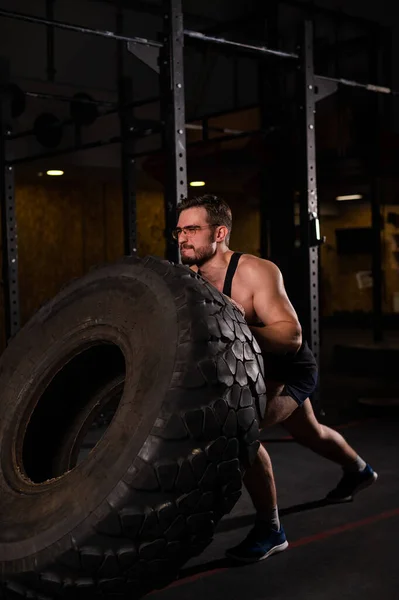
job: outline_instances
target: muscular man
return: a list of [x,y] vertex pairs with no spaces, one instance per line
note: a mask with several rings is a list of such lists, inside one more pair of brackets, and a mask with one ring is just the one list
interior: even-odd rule
[[[318,366],[306,342],[302,340],[301,327],[294,309],[287,296],[280,271],[272,262],[247,254],[241,254],[231,251],[228,246],[232,223],[231,209],[223,200],[211,195],[185,200],[179,209],[179,219],[174,235],[179,244],[182,262],[197,271],[220,291],[231,297],[245,311],[245,318],[260,346],[265,360],[265,371],[268,401],[264,421],[260,424],[261,428],[280,423],[287,429],[296,441],[324,457],[335,462],[343,468],[343,475],[336,488],[326,496],[332,502],[341,502],[351,500],[355,493],[372,484],[378,477],[372,469],[348,444],[340,434],[317,421],[309,397],[316,387]],[[285,549],[288,543],[278,515],[276,491],[271,461],[265,448],[260,446],[257,458],[244,477],[244,482],[253,502],[257,515],[254,527],[244,541],[236,547],[227,551],[227,556],[245,562],[255,562]]]

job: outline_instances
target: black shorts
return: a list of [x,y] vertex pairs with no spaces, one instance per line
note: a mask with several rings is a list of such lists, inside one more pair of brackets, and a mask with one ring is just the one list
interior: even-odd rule
[[314,373],[309,373],[309,377],[306,379],[302,379],[301,381],[290,384],[286,384],[283,389],[280,395],[283,396],[289,396],[297,402],[298,406],[302,406],[306,399],[310,397],[316,389],[317,385],[318,377],[318,373],[317,368]]
[[316,360],[307,343],[304,341],[299,351],[293,357],[285,357],[277,361],[276,357],[272,358],[271,365],[270,379],[284,382],[284,387],[281,396],[291,396],[301,407],[305,401],[316,389],[318,380],[318,366]]

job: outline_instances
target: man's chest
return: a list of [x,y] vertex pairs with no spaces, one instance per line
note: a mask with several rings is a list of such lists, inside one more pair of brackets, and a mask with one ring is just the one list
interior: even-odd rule
[[[259,320],[255,312],[253,304],[253,290],[248,285],[244,278],[237,272],[234,278],[233,277],[231,292],[231,299],[242,305],[245,311],[245,317],[248,324],[256,324]],[[224,278],[212,283],[220,292],[223,292],[224,286]]]

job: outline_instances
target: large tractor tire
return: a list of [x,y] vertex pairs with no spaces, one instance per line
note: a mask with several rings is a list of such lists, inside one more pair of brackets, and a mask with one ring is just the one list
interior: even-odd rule
[[[74,282],[43,307],[14,338],[0,360],[0,589],[4,598],[39,600],[43,598],[138,598],[151,589],[165,585],[176,577],[181,566],[211,542],[216,523],[233,508],[241,493],[243,469],[255,458],[259,444],[258,420],[263,416],[266,402],[262,360],[259,348],[239,311],[211,285],[185,267],[153,258],[129,259],[93,271]],[[114,412],[107,428],[84,454],[85,439],[110,406]]]

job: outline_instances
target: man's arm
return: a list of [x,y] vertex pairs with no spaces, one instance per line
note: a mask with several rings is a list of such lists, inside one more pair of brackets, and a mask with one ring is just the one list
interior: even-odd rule
[[302,331],[297,315],[288,297],[285,289],[282,275],[277,266],[268,261],[257,260],[248,265],[248,279],[253,291],[253,305],[257,316],[263,323],[264,327],[251,327],[252,332],[257,340],[263,352],[277,354],[296,353],[302,344]]

